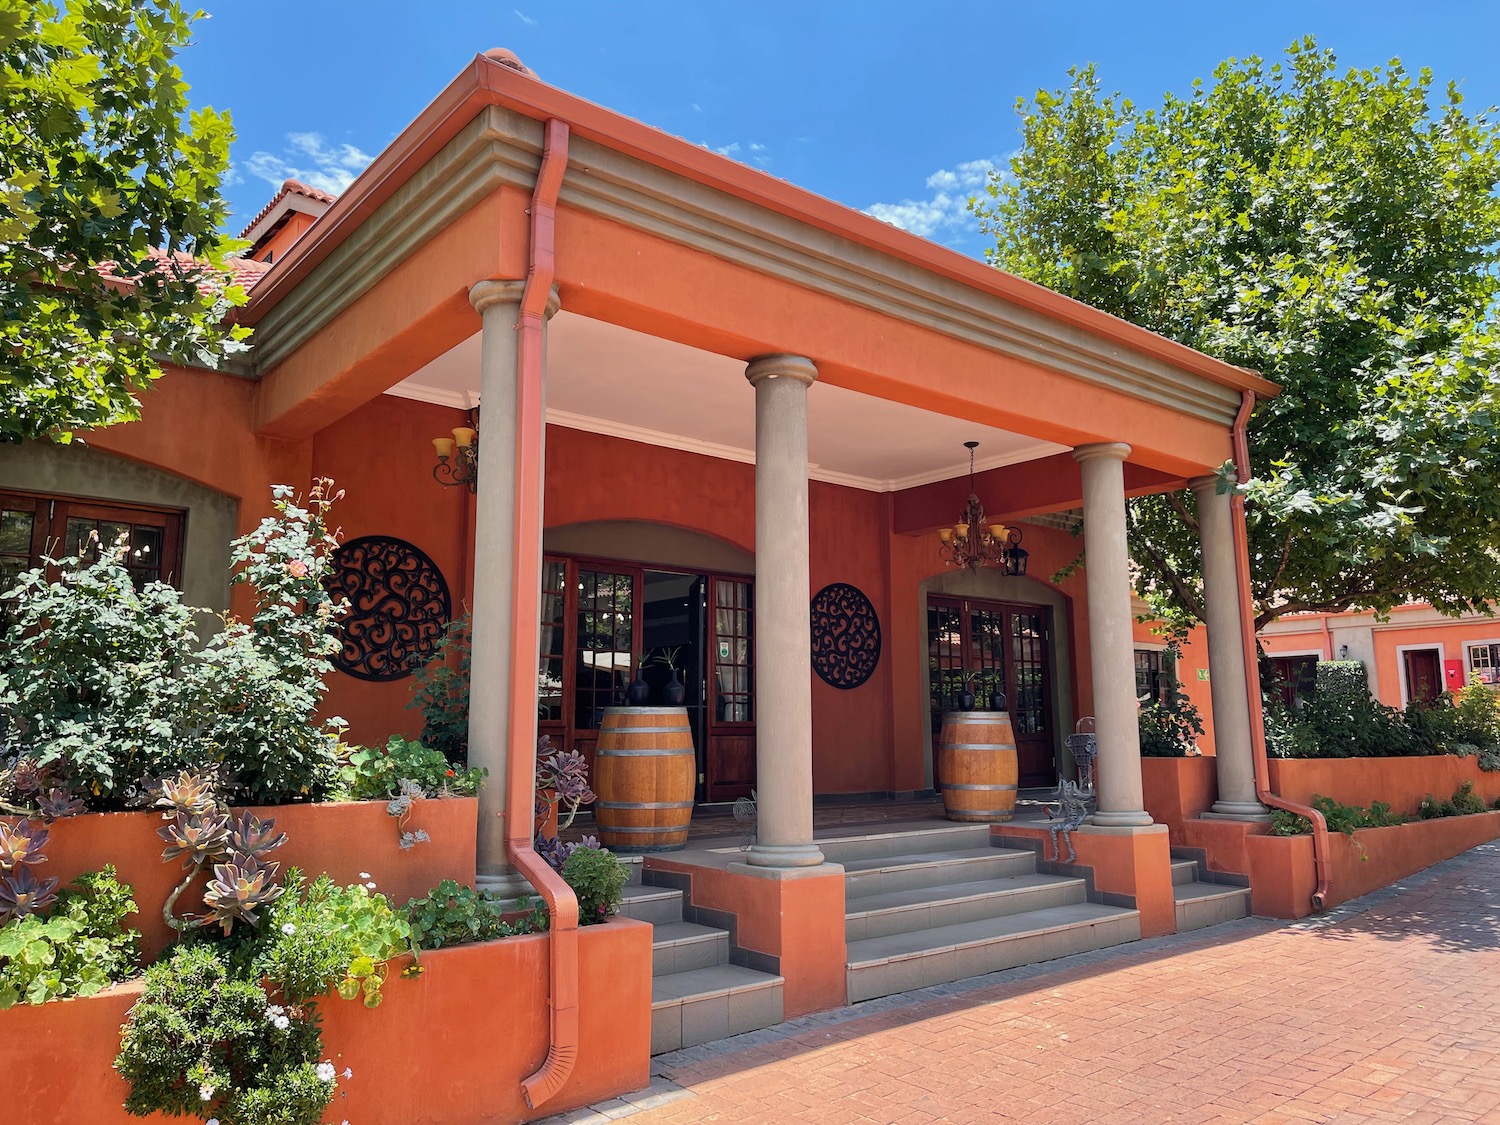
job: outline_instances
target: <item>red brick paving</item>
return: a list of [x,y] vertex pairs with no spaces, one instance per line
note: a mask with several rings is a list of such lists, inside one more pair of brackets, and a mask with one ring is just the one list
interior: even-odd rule
[[1024,1122],[1101,1125],[1408,1122],[1500,1122],[1500,847],[1486,846],[1312,924],[1291,925],[1253,919],[1198,933],[1144,942],[994,978],[981,987],[964,981],[951,996],[928,990],[815,1018],[655,1060],[658,1075],[684,1088],[665,1104],[627,1114],[630,1125],[686,1123]]

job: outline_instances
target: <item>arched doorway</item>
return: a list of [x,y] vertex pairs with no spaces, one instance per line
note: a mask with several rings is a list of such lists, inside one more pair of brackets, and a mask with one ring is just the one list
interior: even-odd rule
[[674,674],[686,691],[685,703],[698,757],[698,801],[725,801],[748,795],[755,785],[754,560],[750,552],[706,535],[670,526],[634,521],[593,521],[545,531],[538,697],[540,732],[592,760],[604,709],[624,703],[625,690],[638,671],[651,690],[649,703],[659,705]]
[[933,745],[942,711],[953,708],[953,696],[967,678],[982,703],[996,687],[1005,693],[1016,736],[1022,788],[1052,786],[1072,768],[1063,739],[1074,723],[1070,599],[1052,587],[1034,578],[1007,576],[990,570],[961,570],[936,575],[920,582],[921,618],[926,627],[920,636],[922,691],[929,702],[930,722],[924,726],[926,784],[935,787],[939,782]]

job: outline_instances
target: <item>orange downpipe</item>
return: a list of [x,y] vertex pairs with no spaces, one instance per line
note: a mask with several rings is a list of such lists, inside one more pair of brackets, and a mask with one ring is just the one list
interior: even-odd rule
[[[1243,494],[1236,489],[1231,498],[1233,530],[1247,697],[1249,706],[1253,764],[1257,799],[1268,806],[1306,817],[1313,824],[1313,844],[1317,887],[1311,898],[1312,910],[1321,911],[1327,899],[1330,879],[1329,840],[1326,820],[1317,809],[1279,797],[1270,790],[1261,688],[1255,638],[1255,618],[1249,561],[1248,532]],[[1251,469],[1246,428],[1256,400],[1255,391],[1246,388],[1232,428],[1233,449],[1238,479],[1243,483],[1251,478]]]
[[550,1035],[547,1056],[539,1069],[521,1082],[526,1105],[534,1109],[556,1094],[572,1073],[577,1058],[579,1017],[578,956],[578,902],[570,887],[533,848],[536,729],[535,681],[521,672],[534,664],[539,647],[539,607],[542,549],[533,532],[542,526],[542,483],[545,433],[543,370],[543,337],[547,304],[555,272],[555,207],[568,159],[568,125],[553,118],[546,123],[543,155],[530,209],[530,261],[518,319],[515,488],[516,492],[510,651],[512,674],[510,688],[511,742],[507,770],[506,851],[511,862],[541,894],[550,915]]

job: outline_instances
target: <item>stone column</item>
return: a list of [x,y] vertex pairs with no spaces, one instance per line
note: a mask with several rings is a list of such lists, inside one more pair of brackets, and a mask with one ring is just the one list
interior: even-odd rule
[[1265,818],[1270,814],[1256,797],[1251,731],[1233,535],[1231,494],[1218,492],[1219,478],[1210,476],[1188,482],[1196,497],[1202,557],[1204,615],[1207,628],[1213,727],[1215,744],[1218,797],[1211,810],[1214,814],[1237,818]]
[[808,388],[817,378],[816,366],[807,358],[775,354],[752,360],[745,373],[756,392],[756,589],[755,656],[757,711],[757,842],[745,856],[750,865],[768,868],[800,868],[821,865],[824,856],[812,841],[812,778],[807,401]]
[[[510,676],[536,677],[536,666],[511,668],[510,641],[513,628],[511,602],[516,526],[515,464],[517,440],[518,338],[516,329],[525,282],[521,280],[483,280],[471,287],[469,300],[482,319],[479,462],[475,510],[474,579],[471,631],[469,765],[490,771],[478,797],[477,875],[479,884],[506,897],[529,892],[529,884],[508,864],[505,849],[506,773],[510,747],[518,733],[511,722],[535,727],[535,714],[511,716],[508,703]],[[548,319],[558,310],[555,289],[546,308]],[[530,529],[540,549],[541,527]],[[540,613],[540,590],[536,590],[537,609]]]
[[1123,466],[1131,448],[1122,442],[1080,446],[1072,453],[1081,466],[1085,541],[1085,572],[1089,609],[1089,628],[1095,723],[1098,742],[1098,809],[1089,820],[1096,827],[1131,829],[1152,826],[1152,818],[1144,811],[1133,653],[1133,630]]

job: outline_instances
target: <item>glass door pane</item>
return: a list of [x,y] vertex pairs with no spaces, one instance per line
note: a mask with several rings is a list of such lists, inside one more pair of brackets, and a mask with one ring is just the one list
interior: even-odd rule
[[596,730],[601,725],[604,707],[623,704],[625,691],[634,673],[635,577],[632,573],[579,570],[577,590],[577,657],[574,692],[575,698],[574,729]]
[[1010,628],[1012,676],[1015,697],[1009,705],[1017,735],[1041,735],[1049,731],[1046,682],[1047,641],[1046,616],[1041,613],[1016,611],[1009,614]]
[[715,723],[749,723],[754,721],[753,608],[751,583],[718,578],[714,583],[714,636],[713,661],[715,672]]
[[543,723],[559,723],[563,721],[564,679],[564,639],[566,616],[566,562],[550,560],[543,563],[538,674],[538,720]]
[[976,697],[976,709],[989,709],[991,696],[998,691],[1009,696],[1005,661],[1006,637],[1003,612],[996,608],[976,607],[971,610],[968,669],[971,675],[970,689]]

